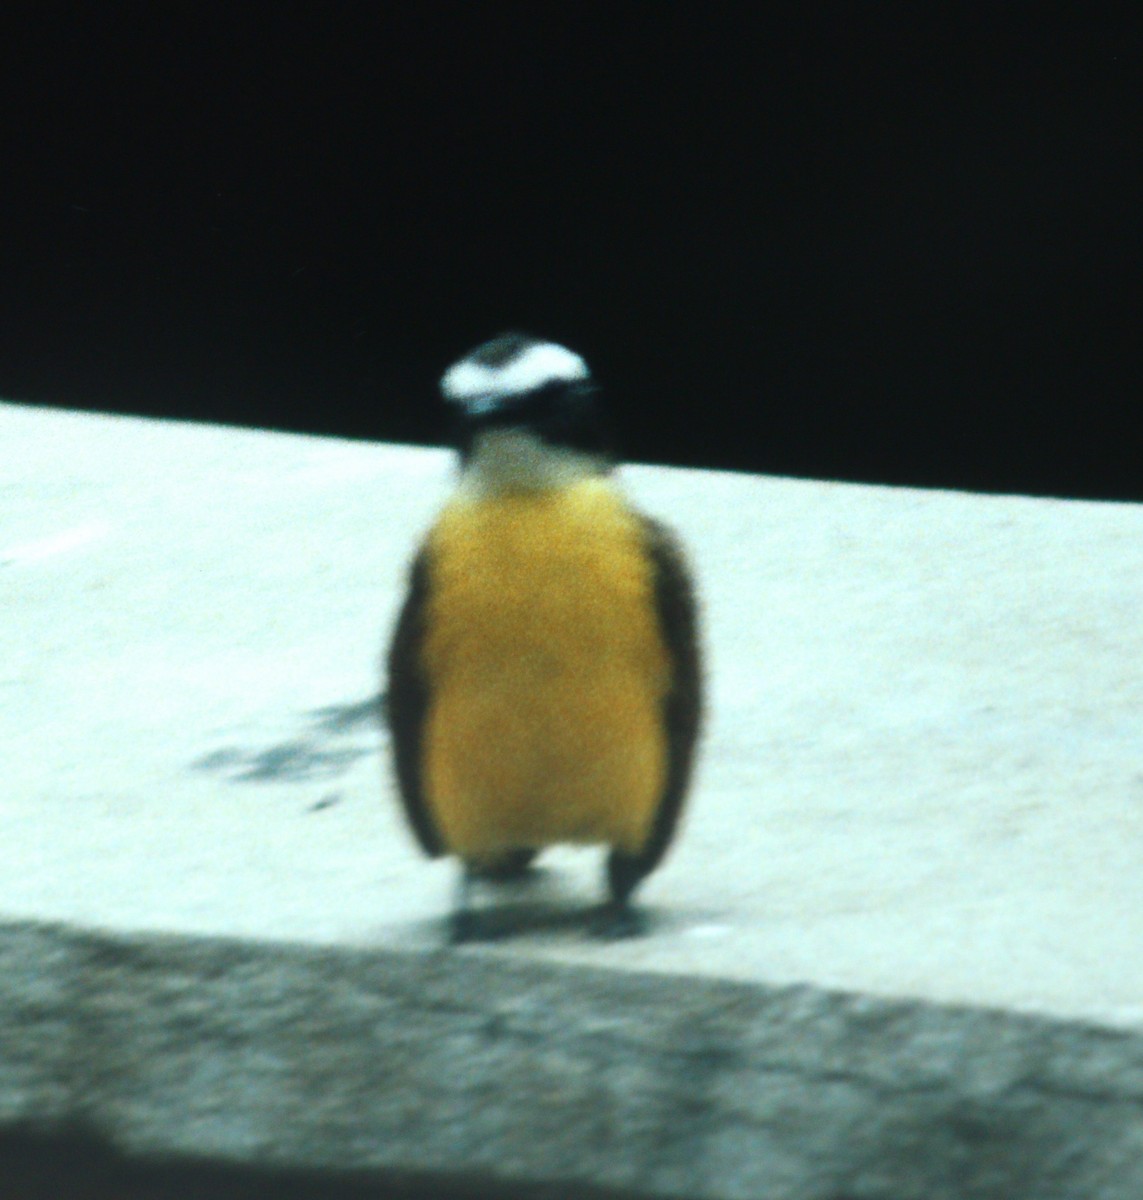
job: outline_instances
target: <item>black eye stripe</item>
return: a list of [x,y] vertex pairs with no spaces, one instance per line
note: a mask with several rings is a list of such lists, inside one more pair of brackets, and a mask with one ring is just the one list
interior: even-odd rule
[[482,411],[463,411],[457,426],[457,440],[463,460],[467,460],[475,438],[483,431],[492,429],[521,428],[531,431],[550,446],[572,449],[610,460],[613,448],[609,430],[597,399],[601,391],[593,382],[558,380],[517,396],[506,398]]
[[481,427],[543,423],[564,415],[570,418],[576,414],[590,411],[600,390],[596,385],[588,381],[576,381],[556,380],[527,392],[497,399],[490,397],[471,405],[464,419]]

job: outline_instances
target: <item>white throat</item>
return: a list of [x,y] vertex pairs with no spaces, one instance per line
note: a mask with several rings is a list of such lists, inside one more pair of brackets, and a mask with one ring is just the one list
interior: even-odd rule
[[565,487],[605,472],[606,464],[600,457],[568,448],[550,446],[530,430],[517,428],[487,430],[476,435],[470,457],[464,468],[461,480],[462,489],[481,495],[517,491],[537,491]]

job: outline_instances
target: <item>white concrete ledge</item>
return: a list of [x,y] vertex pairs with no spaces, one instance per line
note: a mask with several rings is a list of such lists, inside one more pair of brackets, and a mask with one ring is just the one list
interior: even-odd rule
[[644,889],[653,932],[641,941],[606,946],[587,937],[579,913],[599,889],[594,855],[557,853],[514,914],[514,936],[491,948],[441,950],[451,870],[419,860],[395,810],[374,717],[378,659],[412,546],[448,483],[441,452],[0,406],[0,763],[0,1129],[92,1130],[129,1156],[215,1158],[244,1166],[337,1168],[698,1197],[1129,1198],[1143,1196],[1143,513],[1139,506],[990,497],[643,468],[625,471],[635,498],[679,527],[693,548],[705,602],[713,702],[697,789],[677,850]]

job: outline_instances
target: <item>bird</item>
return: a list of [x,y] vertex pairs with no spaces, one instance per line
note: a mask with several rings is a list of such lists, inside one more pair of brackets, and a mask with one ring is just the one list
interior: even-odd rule
[[487,341],[452,365],[440,380],[441,395],[453,412],[459,467],[456,483],[413,557],[387,655],[386,713],[399,798],[414,837],[428,857],[454,856],[462,867],[450,927],[454,943],[482,937],[469,904],[473,882],[521,877],[544,848],[559,844],[596,845],[606,848],[605,895],[594,926],[602,937],[627,937],[645,930],[645,920],[631,903],[634,889],[661,862],[677,830],[692,776],[703,711],[703,670],[696,591],[687,555],[672,528],[635,508],[621,489],[600,389],[583,358],[563,345],[513,331]]

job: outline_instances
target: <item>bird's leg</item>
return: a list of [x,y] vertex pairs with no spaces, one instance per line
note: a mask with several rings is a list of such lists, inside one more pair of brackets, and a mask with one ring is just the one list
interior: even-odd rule
[[607,878],[609,897],[599,911],[595,922],[594,931],[598,937],[610,940],[618,940],[642,935],[646,932],[647,922],[644,914],[632,906],[630,898],[634,889],[644,876],[645,870],[639,857],[627,855],[618,850],[612,850],[607,859]]
[[469,863],[468,868],[470,876],[497,883],[508,883],[517,882],[526,878],[538,853],[534,848],[521,848],[502,852],[497,855]]
[[517,849],[495,856],[464,861],[458,878],[450,924],[450,940],[453,945],[476,941],[489,941],[507,936],[507,926],[496,919],[497,913],[483,913],[472,905],[473,894],[478,884],[485,882],[495,884],[517,884],[526,879],[537,851],[532,849]]
[[457,945],[476,940],[478,932],[476,916],[470,906],[473,874],[468,863],[462,863],[457,878],[452,911],[450,918],[449,938],[450,944]]

